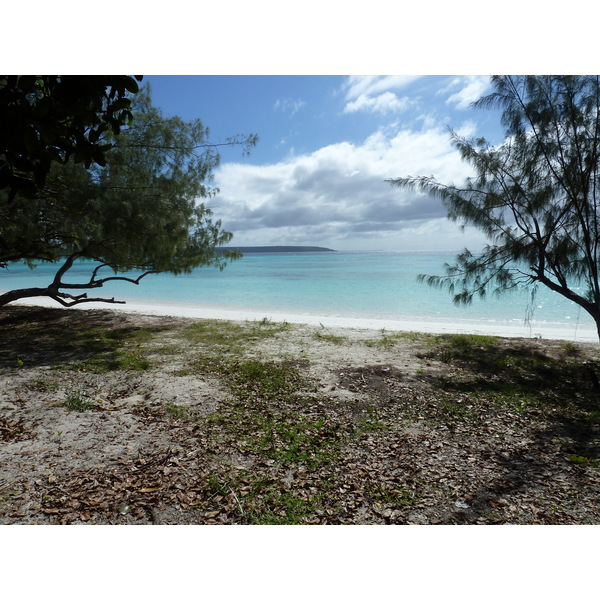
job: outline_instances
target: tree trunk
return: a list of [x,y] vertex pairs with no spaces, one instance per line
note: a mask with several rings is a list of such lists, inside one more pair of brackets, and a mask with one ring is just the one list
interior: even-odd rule
[[[588,367],[587,369],[590,376],[591,381],[592,385],[592,389],[597,392],[600,392],[600,382],[592,364],[588,363]],[[598,310],[596,314],[592,314],[596,324],[598,333],[599,341],[600,339],[600,310]]]

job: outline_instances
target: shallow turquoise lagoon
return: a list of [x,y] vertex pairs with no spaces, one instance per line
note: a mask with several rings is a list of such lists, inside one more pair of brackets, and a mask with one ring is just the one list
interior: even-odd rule
[[[352,317],[371,317],[391,319],[463,319],[522,323],[528,318],[531,322],[591,325],[593,321],[574,304],[540,287],[533,298],[530,289],[522,289],[497,298],[475,299],[469,307],[456,307],[446,291],[432,288],[416,281],[417,274],[442,274],[444,262],[452,262],[454,254],[371,252],[334,252],[330,253],[313,253],[249,254],[227,266],[223,272],[213,268],[198,269],[189,275],[150,275],[137,286],[124,282],[113,282],[88,293],[125,300],[168,304],[209,305],[231,309],[240,308],[271,309],[280,311],[321,313]],[[12,265],[7,271],[0,271],[0,291],[24,287],[45,286],[52,281],[56,265],[39,265],[33,271],[24,265]],[[88,279],[93,264],[83,262],[73,267],[65,281],[82,282]]]

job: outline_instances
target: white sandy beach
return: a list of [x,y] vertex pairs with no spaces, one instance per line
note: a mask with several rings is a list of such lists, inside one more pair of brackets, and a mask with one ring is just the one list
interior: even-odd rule
[[[171,304],[144,302],[137,300],[123,304],[94,303],[77,305],[76,309],[109,309],[142,314],[202,319],[214,319],[236,321],[259,321],[265,319],[275,322],[301,323],[325,327],[329,329],[355,329],[395,331],[416,331],[430,333],[459,333],[493,335],[503,337],[515,337],[562,340],[585,342],[598,342],[598,336],[595,325],[587,323],[560,324],[533,320],[529,323],[519,320],[507,321],[464,319],[450,321],[433,317],[429,318],[401,318],[396,319],[358,316],[344,314],[309,312],[296,312],[254,307],[231,308],[214,305],[202,305],[181,303]],[[20,301],[14,304],[41,306],[57,308],[58,304],[47,297]]]

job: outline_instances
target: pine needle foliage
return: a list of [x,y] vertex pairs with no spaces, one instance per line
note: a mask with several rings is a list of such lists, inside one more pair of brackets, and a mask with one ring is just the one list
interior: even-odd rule
[[[117,134],[106,133],[106,143],[110,145],[102,165],[70,162],[53,165],[43,186],[32,198],[0,191],[0,268],[19,261],[34,266],[39,260],[58,264],[56,275],[48,287],[16,290],[0,295],[0,306],[20,298],[47,296],[66,306],[87,302],[118,302],[112,298],[90,298],[80,290],[101,288],[108,281],[119,279],[138,284],[147,274],[165,272],[180,274],[201,266],[215,266],[222,269],[228,260],[236,258],[239,253],[220,253],[217,248],[228,243],[232,237],[213,216],[206,202],[219,191],[209,188],[213,171],[219,163],[219,147],[226,145],[240,146],[245,153],[257,142],[256,135],[236,136],[218,145],[210,142],[208,129],[198,120],[187,122],[178,117],[165,117],[152,103],[147,85],[132,100],[132,123]],[[63,279],[75,262],[83,260],[94,261],[89,282],[71,285]]]
[[493,92],[472,104],[474,108],[501,108],[505,139],[500,145],[492,146],[484,139],[465,139],[452,132],[452,140],[463,160],[472,166],[475,174],[460,186],[443,184],[432,177],[406,177],[389,180],[392,185],[405,189],[418,190],[442,200],[451,219],[463,226],[473,226],[483,232],[489,241],[482,252],[475,254],[466,249],[457,256],[455,264],[447,264],[445,276],[420,276],[421,281],[449,289],[456,303],[469,304],[475,296],[485,297],[490,292],[501,293],[521,284],[542,284],[577,304],[593,317],[600,331],[600,284],[598,274],[600,231],[600,76],[493,76]]

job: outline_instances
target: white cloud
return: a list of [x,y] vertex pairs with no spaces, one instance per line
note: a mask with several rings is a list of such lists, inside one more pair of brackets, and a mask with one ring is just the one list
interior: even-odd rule
[[467,109],[471,103],[477,100],[487,92],[490,87],[490,76],[465,76],[463,77],[455,78],[451,83],[446,90],[455,88],[460,86],[462,88],[447,98],[446,103],[451,104],[455,104],[458,109]]
[[421,76],[349,76],[342,88],[347,102],[344,108],[343,113],[352,113],[362,111],[382,114],[403,111],[417,102],[406,97],[399,97],[391,91],[405,88]]
[[445,210],[440,202],[422,194],[393,188],[384,179],[412,175],[434,175],[444,183],[460,183],[471,173],[451,144],[447,130],[440,126],[416,131],[406,130],[378,131],[359,144],[343,142],[326,146],[310,154],[292,156],[276,164],[257,166],[233,163],[223,164],[216,173],[216,183],[221,191],[216,212],[226,228],[235,233],[234,243],[242,245],[281,244],[315,244],[342,249],[460,249],[465,244],[455,223],[447,223]]
[[302,109],[306,104],[303,100],[299,99],[286,98],[284,99],[279,99],[275,102],[274,107],[276,110],[280,110],[284,112],[290,112],[292,116]]
[[460,125],[455,131],[460,137],[468,138],[472,136],[476,133],[477,129],[476,123],[471,120],[467,120]]
[[370,96],[390,90],[401,89],[409,85],[422,76],[406,75],[404,76],[350,76],[344,85],[346,92],[345,96],[347,100],[353,100],[363,96]]
[[346,104],[343,113],[350,113],[362,111],[379,113],[400,112],[405,110],[411,106],[412,102],[409,98],[405,97],[399,98],[393,93],[389,91],[374,97],[370,97],[366,95],[361,95],[355,100]]

